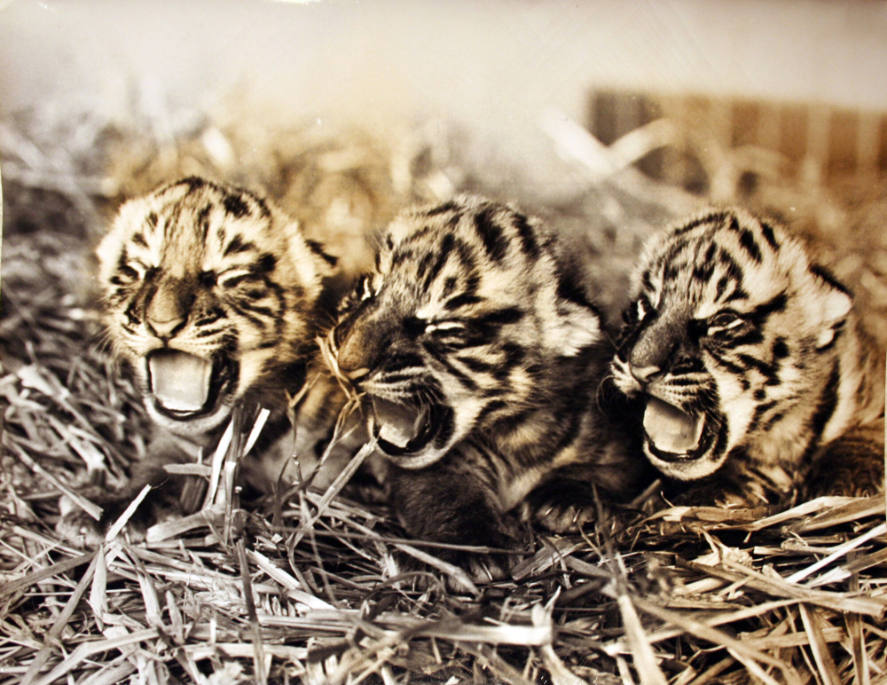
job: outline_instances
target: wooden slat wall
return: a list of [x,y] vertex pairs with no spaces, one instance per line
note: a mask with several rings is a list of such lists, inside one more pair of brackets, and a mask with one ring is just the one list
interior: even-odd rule
[[685,143],[652,152],[637,164],[650,176],[698,190],[704,182],[705,153],[712,153],[711,146],[724,153],[747,145],[778,152],[782,171],[797,178],[826,184],[850,174],[864,175],[887,172],[887,113],[859,111],[816,104],[765,101],[742,98],[716,98],[689,94],[681,96],[617,91],[595,91],[590,98],[586,125],[602,143],[609,144],[640,126],[662,117],[672,119],[686,135]]

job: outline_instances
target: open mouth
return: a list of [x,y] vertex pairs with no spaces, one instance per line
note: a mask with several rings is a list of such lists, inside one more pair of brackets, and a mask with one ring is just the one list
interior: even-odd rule
[[715,431],[708,426],[704,413],[689,414],[668,403],[651,396],[647,400],[643,421],[646,442],[652,454],[659,459],[669,462],[691,461],[699,458],[708,451]]
[[396,459],[413,457],[420,454],[442,431],[446,423],[445,419],[447,408],[437,404],[426,404],[415,406],[406,405],[375,397],[371,401],[372,408],[370,429],[377,441],[378,448],[388,456]]
[[171,418],[183,420],[212,411],[216,405],[222,389],[232,377],[231,368],[220,363],[215,363],[197,356],[174,350],[158,350],[149,354],[146,360],[149,389],[157,409]]

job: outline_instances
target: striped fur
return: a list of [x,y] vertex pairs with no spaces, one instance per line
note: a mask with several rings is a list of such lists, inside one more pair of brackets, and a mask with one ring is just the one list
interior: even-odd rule
[[[146,461],[136,465],[130,481],[121,492],[100,495],[106,511],[101,525],[107,524],[145,483],[167,483],[153,492],[136,522],[144,526],[177,509],[184,480],[170,478],[163,469],[165,463],[187,461],[216,443],[235,406],[254,409],[261,404],[274,410],[255,452],[263,458],[244,465],[246,478],[259,487],[278,476],[293,452],[313,458],[317,441],[325,441],[344,398],[321,365],[312,362],[317,356],[315,338],[323,280],[336,261],[302,236],[299,227],[266,200],[246,190],[191,176],[124,203],[97,249],[99,282],[102,289],[106,330],[115,356],[130,368],[156,428]],[[296,393],[307,381],[311,384],[298,410],[304,428],[293,437],[287,411],[286,393]],[[64,533],[85,523],[75,516],[60,525]],[[315,368],[323,368],[326,378],[314,379]]]
[[634,294],[611,368],[616,386],[626,395],[643,399],[644,451],[654,467],[670,478],[691,482],[717,474],[742,501],[778,500],[794,493],[820,447],[838,438],[854,425],[874,421],[883,410],[883,398],[865,382],[872,363],[858,333],[849,291],[823,268],[810,260],[800,242],[778,227],[738,209],[709,210],[651,239],[634,277]]
[[621,491],[631,479],[620,450],[612,450],[599,416],[587,411],[609,355],[598,316],[558,257],[556,240],[539,223],[506,206],[475,197],[461,197],[441,205],[405,211],[387,228],[374,270],[346,302],[330,337],[338,370],[367,400],[380,448],[394,465],[389,475],[394,504],[411,533],[437,539],[493,544],[507,527],[502,516],[560,468],[581,463],[588,468],[583,478],[608,490]]
[[[321,278],[331,268],[318,249],[305,241],[297,227],[266,201],[243,189],[222,186],[193,176],[123,204],[112,227],[98,247],[99,279],[103,287],[108,335],[116,354],[129,362],[145,398],[146,407],[154,421],[175,433],[193,437],[213,430],[226,420],[234,403],[267,383],[277,384],[280,374],[304,375],[304,364],[313,338],[315,306],[321,292]],[[171,351],[187,354],[210,364],[209,391],[203,407],[169,408],[155,392],[158,379],[152,379],[150,358]]]

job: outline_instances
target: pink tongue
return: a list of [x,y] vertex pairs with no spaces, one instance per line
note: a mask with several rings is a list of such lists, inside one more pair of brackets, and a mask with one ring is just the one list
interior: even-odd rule
[[186,353],[171,351],[163,351],[152,354],[148,361],[152,393],[161,405],[168,410],[184,412],[193,412],[202,409],[208,400],[212,373],[212,364],[206,360]]
[[665,452],[676,454],[688,453],[698,446],[702,434],[703,422],[701,415],[691,416],[671,405],[654,398],[650,398],[647,403],[643,421],[644,429],[656,448]]
[[419,424],[423,413],[402,405],[377,398],[373,398],[372,403],[374,418],[378,426],[378,436],[398,447],[405,447],[411,439],[417,435],[421,427]]

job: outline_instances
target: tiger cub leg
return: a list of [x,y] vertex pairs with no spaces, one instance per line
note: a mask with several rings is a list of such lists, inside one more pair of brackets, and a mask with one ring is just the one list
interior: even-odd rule
[[[517,547],[524,536],[518,520],[503,510],[493,478],[474,450],[464,445],[456,448],[436,463],[418,470],[409,470],[390,465],[386,478],[389,500],[405,530],[418,539],[457,545],[488,547],[507,550]],[[434,550],[436,555],[472,570],[478,569],[480,561],[485,560],[494,577],[503,575],[509,565],[506,554],[495,552],[489,555],[477,555],[466,550]]]
[[576,531],[597,518],[598,504],[595,491],[587,481],[557,478],[540,485],[527,496],[521,506],[521,518],[552,532],[560,534]]
[[104,486],[94,485],[83,489],[79,493],[102,508],[100,518],[96,520],[65,498],[60,506],[61,515],[56,527],[57,532],[65,539],[79,546],[94,546],[102,541],[107,531],[138,496],[146,485],[151,488],[128,519],[127,526],[131,536],[137,539],[143,538],[148,528],[162,520],[192,513],[200,507],[206,487],[206,480],[200,476],[172,474],[165,469],[166,465],[192,462],[191,458],[180,451],[169,450],[165,440],[159,440],[163,447],[149,447],[150,457],[133,465],[129,480],[118,491],[110,492]]
[[640,449],[628,428],[614,433],[612,437],[590,430],[579,451],[584,460],[564,466],[546,474],[544,481],[538,485],[524,498],[520,508],[523,519],[554,533],[576,532],[587,524],[597,520],[599,516],[615,514],[618,509],[624,509],[645,493],[655,479],[655,472],[645,460],[640,458]]
[[802,486],[802,492],[806,499],[829,495],[856,496],[870,496],[884,491],[885,485],[884,425],[882,420],[873,424],[852,429],[839,438],[821,448],[814,461],[811,469]]

